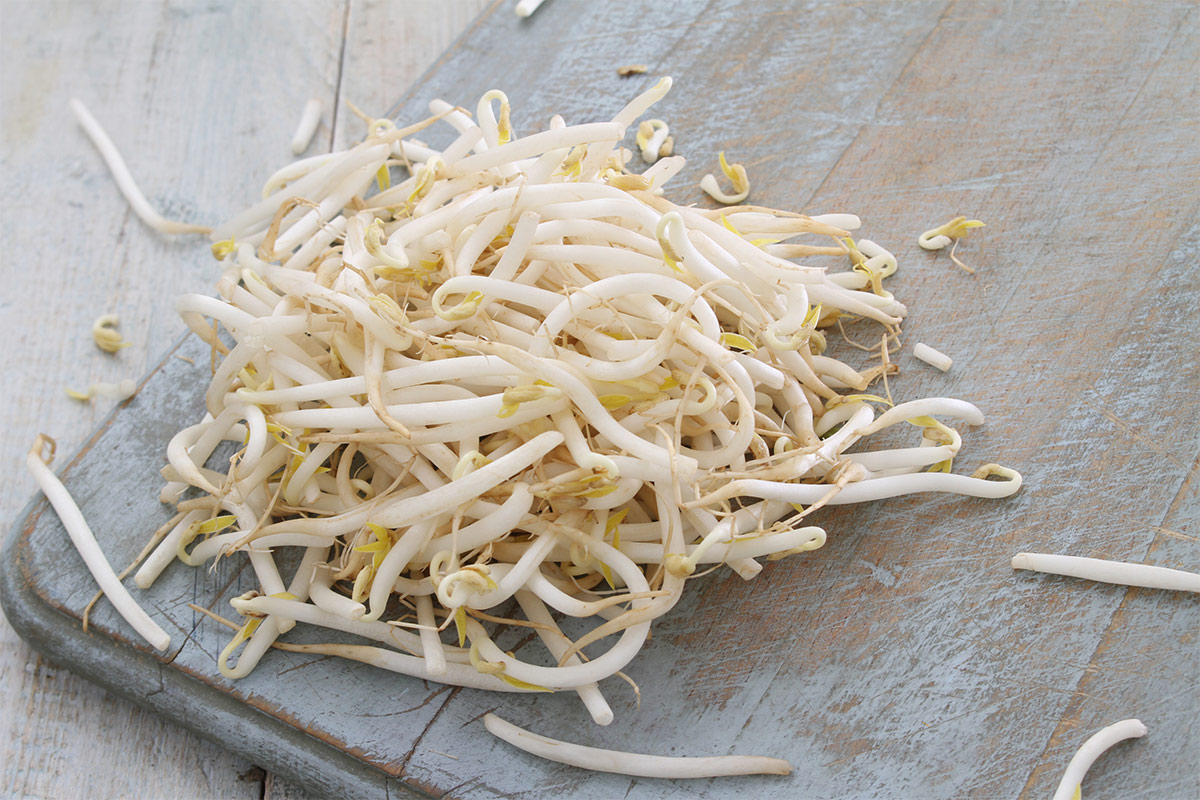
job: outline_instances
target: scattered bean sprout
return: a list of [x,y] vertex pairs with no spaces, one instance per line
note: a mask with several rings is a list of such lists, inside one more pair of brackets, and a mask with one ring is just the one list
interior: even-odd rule
[[505,721],[493,713],[487,713],[482,720],[489,732],[515,747],[546,759],[587,769],[633,776],[669,779],[682,779],[761,774],[788,775],[792,770],[790,763],[782,759],[759,756],[673,757],[657,756],[583,746],[539,735]]
[[[670,611],[701,564],[724,565],[749,580],[770,560],[811,552],[827,539],[806,517],[824,506],[933,491],[999,499],[1019,490],[1020,474],[989,463],[970,476],[949,473],[963,438],[938,416],[981,425],[983,413],[962,399],[930,398],[895,405],[865,391],[889,370],[886,344],[908,312],[880,283],[896,269],[894,255],[864,239],[848,272],[797,264],[790,255],[844,255],[859,218],[849,214],[809,216],[746,205],[713,211],[673,204],[661,189],[684,165],[680,157],[663,158],[641,174],[628,171],[624,134],[672,85],[668,77],[632,101],[610,122],[567,125],[556,116],[545,131],[517,137],[503,92],[485,93],[473,114],[435,100],[428,119],[400,129],[390,120],[370,120],[366,140],[344,151],[297,161],[268,178],[264,199],[216,229],[212,251],[224,269],[214,297],[185,294],[175,308],[214,353],[205,416],[170,440],[161,497],[181,514],[135,576],[144,589],[176,558],[194,566],[238,551],[247,555],[260,587],[231,601],[243,621],[218,661],[223,675],[246,676],[286,630],[299,623],[356,634],[371,644],[282,645],[333,654],[442,683],[520,692],[574,690],[599,725],[613,718],[598,684],[623,670],[646,643],[652,622]],[[825,354],[826,329],[852,316],[885,326],[880,365],[860,370]],[[503,651],[495,638],[513,626],[533,627],[547,652],[543,661]],[[908,422],[921,432],[917,447],[869,447],[876,433]],[[440,121],[457,137],[440,152],[410,137]],[[595,623],[573,639],[558,627],[554,613]],[[722,156],[722,168],[745,198],[745,171]],[[286,547],[302,556],[287,580],[276,559]],[[410,177],[396,184],[382,179],[390,166],[406,166]],[[215,456],[222,441],[237,448],[231,459]],[[828,244],[781,244],[813,236]],[[603,639],[606,652],[585,652]]]
[[93,339],[97,347],[108,353],[115,353],[121,349],[131,346],[131,342],[126,341],[116,329],[119,322],[118,316],[114,314],[106,314],[97,318],[93,324],[91,330]]
[[1012,558],[1012,568],[1075,577],[1100,582],[1138,587],[1184,591],[1200,592],[1200,574],[1158,566],[1101,559],[1037,553],[1019,553]]
[[515,12],[518,17],[526,18],[532,15],[546,0],[519,0],[515,8]]
[[117,148],[102,127],[80,100],[72,98],[69,102],[71,108],[81,126],[94,144],[109,168],[118,187],[135,213],[148,225],[158,231],[169,234],[192,233],[211,233],[210,227],[178,222],[165,219],[151,206],[136,184]]
[[647,71],[647,66],[644,64],[628,64],[617,68],[617,74],[621,77],[628,77],[636,75],[643,74]]
[[1103,728],[1085,741],[1070,761],[1053,796],[1053,800],[1076,800],[1080,797],[1082,780],[1097,758],[1114,745],[1126,739],[1143,737],[1147,732],[1147,727],[1138,719],[1126,719]]
[[77,505],[63,484],[48,466],[54,457],[55,441],[49,437],[40,434],[27,454],[26,465],[61,520],[73,545],[82,557],[88,569],[119,614],[148,642],[159,651],[167,650],[171,642],[170,636],[139,606],[122,584],[104,555]]
[[740,203],[746,199],[749,193],[750,184],[744,166],[737,164],[730,165],[726,160],[723,150],[719,154],[719,162],[721,171],[731,182],[733,189],[733,194],[727,194],[721,189],[715,176],[710,173],[703,177],[700,184],[701,188],[714,199],[721,203],[729,205]]
[[943,372],[947,371],[952,365],[952,359],[939,351],[923,343],[917,343],[913,349],[913,355],[920,360],[938,369]]
[[918,239],[919,245],[924,249],[933,251],[942,249],[953,242],[955,246],[951,248],[950,259],[958,266],[969,273],[974,274],[975,270],[956,257],[955,252],[959,241],[967,236],[972,229],[984,227],[985,223],[978,220],[967,220],[965,216],[958,216],[944,224],[924,232]]
[[67,387],[66,394],[73,399],[83,401],[89,401],[92,397],[99,396],[119,401],[127,400],[136,393],[136,382],[132,379],[124,379],[117,383],[99,382],[91,384],[85,392],[80,392]]
[[306,103],[291,142],[291,149],[294,155],[299,155],[307,149],[320,123],[321,109],[321,101],[317,98],[311,98]]
[[669,134],[669,129],[666,123],[660,119],[652,119],[641,122],[637,130],[636,139],[643,161],[648,164],[653,164],[660,158],[664,158],[673,154],[673,139]]

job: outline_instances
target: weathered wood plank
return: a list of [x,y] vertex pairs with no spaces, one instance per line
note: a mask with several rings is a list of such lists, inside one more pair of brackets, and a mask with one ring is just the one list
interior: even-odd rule
[[[6,178],[3,215],[17,255],[2,266],[10,281],[0,300],[0,329],[19,338],[19,346],[2,349],[0,364],[12,387],[5,397],[0,457],[14,468],[39,429],[56,435],[63,458],[74,451],[111,407],[110,400],[83,406],[64,397],[62,386],[140,376],[183,327],[170,309],[170,298],[183,291],[211,291],[211,265],[193,241],[168,240],[148,230],[128,212],[95,151],[71,119],[65,103],[73,95],[85,100],[124,153],[143,190],[163,213],[204,222],[216,221],[251,200],[267,170],[289,158],[288,143],[301,108],[310,95],[325,99],[324,119],[309,153],[329,148],[348,3],[232,4],[188,2],[163,5],[129,2],[92,9],[65,2],[30,4],[4,3],[5,39],[0,76],[5,111],[1,157]],[[31,796],[74,796],[82,786],[95,793],[213,797],[258,796],[263,784],[246,763],[42,660],[17,639],[8,625],[0,621],[0,760],[4,765],[3,792]],[[404,4],[404,19],[422,34],[402,44],[403,58],[363,34],[380,20],[360,25],[347,53],[351,80],[387,91],[388,103],[442,51],[482,4],[482,0],[429,1]],[[134,344],[115,357],[99,353],[90,342],[90,321],[107,310],[121,314],[123,335]],[[0,513],[7,528],[32,491],[32,483],[20,469],[0,490]],[[378,82],[354,65],[386,61],[390,82]],[[266,796],[299,796],[299,789],[271,779]],[[85,773],[71,768],[84,749],[98,766]]]
[[[504,713],[542,732],[602,745],[698,755],[736,750],[780,752],[804,766],[787,784],[768,778],[681,786],[588,775],[534,761],[486,738],[472,718],[501,701],[472,691],[431,699],[418,721],[371,723],[354,741],[374,747],[381,730],[394,740],[362,755],[413,786],[457,797],[569,793],[580,796],[748,795],[1045,796],[1082,737],[1117,718],[1139,714],[1151,727],[1150,738],[1105,757],[1086,788],[1089,797],[1194,794],[1195,778],[1180,769],[1199,741],[1197,682],[1195,605],[1186,598],[1013,573],[1007,559],[1021,549],[1135,559],[1194,569],[1200,428],[1191,399],[1200,388],[1189,309],[1195,309],[1196,196],[1190,180],[1200,162],[1194,137],[1198,16],[1188,4],[877,3],[860,10],[814,2],[800,12],[734,3],[605,6],[556,0],[522,23],[500,9],[439,61],[438,69],[406,96],[404,117],[419,116],[432,95],[467,105],[493,85],[509,91],[518,127],[537,128],[556,110],[572,121],[604,118],[663,72],[679,81],[662,108],[689,163],[677,193],[700,201],[695,185],[721,147],[749,168],[756,201],[815,211],[861,212],[865,235],[895,249],[903,267],[891,288],[913,308],[905,342],[928,341],[957,359],[945,376],[898,353],[904,374],[891,382],[896,395],[950,394],[978,401],[991,419],[983,429],[965,431],[964,462],[1001,460],[1025,471],[1028,487],[1008,503],[918,497],[823,514],[831,542],[819,554],[770,566],[751,584],[716,574],[697,583],[629,671],[643,688],[640,709],[620,683],[608,690],[618,717],[611,729],[592,729],[571,697],[502,698]],[[323,719],[310,702],[271,695],[271,677],[302,664],[276,653],[262,674],[227,690],[323,737],[346,737],[384,682],[356,666],[313,664],[293,673],[321,687],[339,679],[362,683]],[[363,4],[333,23],[370,39],[341,58],[343,96],[359,102],[348,82],[361,81],[368,113],[389,96],[371,77],[384,55],[409,58],[386,7]],[[974,277],[915,247],[916,233],[961,211],[991,223],[961,251],[980,270]],[[204,669],[220,636],[201,626],[179,665]],[[615,66],[636,61],[652,65],[644,78],[618,79]],[[355,122],[340,112],[333,138],[352,137]],[[393,691],[415,691],[419,682],[395,681]]]
[[[282,162],[299,109],[310,94],[333,96],[340,39],[337,9],[321,2],[229,5],[197,2],[94,4],[5,2],[1,83],[3,94],[3,217],[9,246],[4,265],[5,288],[0,297],[0,327],[10,344],[0,350],[0,367],[7,383],[0,440],[0,461],[14,474],[0,489],[0,513],[7,528],[34,488],[20,463],[37,430],[57,436],[62,459],[70,455],[113,405],[102,399],[88,406],[66,398],[63,387],[140,377],[184,327],[170,308],[170,298],[183,291],[211,291],[213,265],[195,239],[168,239],[148,230],[127,209],[98,154],[74,122],[66,105],[71,96],[84,100],[124,153],[144,192],[164,214],[200,222],[216,220],[244,204],[266,165]],[[251,764],[42,660],[0,622],[0,795],[36,797],[124,796],[259,797],[262,778],[239,779]],[[134,344],[113,357],[97,351],[90,338],[91,321],[105,311],[120,314],[122,334]],[[253,75],[256,90],[247,92],[247,76]]]

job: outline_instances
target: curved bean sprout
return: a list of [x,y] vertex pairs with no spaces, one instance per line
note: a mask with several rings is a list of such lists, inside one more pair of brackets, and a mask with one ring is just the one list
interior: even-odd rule
[[1082,780],[1093,763],[1106,751],[1116,744],[1130,738],[1139,738],[1147,734],[1147,727],[1138,719],[1127,719],[1105,727],[1087,739],[1072,758],[1067,767],[1053,796],[1053,800],[1070,800],[1080,797]]

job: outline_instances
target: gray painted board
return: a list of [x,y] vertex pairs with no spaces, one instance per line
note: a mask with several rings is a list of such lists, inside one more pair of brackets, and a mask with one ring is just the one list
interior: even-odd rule
[[[1028,484],[1003,503],[927,495],[829,511],[819,518],[831,541],[817,553],[772,564],[751,583],[721,572],[697,580],[627,673],[642,687],[640,707],[620,682],[608,689],[617,719],[608,729],[593,726],[572,695],[501,697],[434,686],[357,665],[274,651],[251,677],[231,684],[213,666],[226,634],[190,611],[188,601],[218,609],[252,583],[233,561],[210,573],[175,565],[145,598],[186,639],[164,660],[147,653],[103,604],[86,636],[73,623],[93,589],[40,500],[5,550],[5,604],[13,624],[48,654],[282,773],[329,793],[463,797],[1048,796],[1075,747],[1096,728],[1132,715],[1148,723],[1150,736],[1105,755],[1087,781],[1087,797],[1187,797],[1200,792],[1194,754],[1200,750],[1200,606],[1194,597],[1011,572],[1007,560],[1018,550],[1063,552],[1198,569],[1200,336],[1193,322],[1200,297],[1196,135],[1198,18],[1194,4],[810,3],[782,7],[732,2],[604,5],[553,0],[526,23],[495,5],[398,104],[397,115],[410,120],[436,95],[467,106],[493,85],[509,92],[517,126],[531,130],[559,112],[571,122],[606,118],[660,74],[674,75],[677,89],[659,107],[689,163],[676,194],[700,202],[696,182],[723,148],[750,170],[754,202],[810,212],[852,211],[864,217],[864,235],[894,249],[902,265],[890,288],[911,307],[906,342],[927,341],[956,358],[944,376],[901,353],[892,391],[902,398],[944,393],[975,400],[990,417],[987,426],[965,432],[960,470],[994,459],[1022,470]],[[125,563],[166,513],[154,500],[163,447],[170,432],[199,415],[200,397],[172,390],[172,376],[192,367],[168,357],[130,404],[111,417],[66,473],[113,563]],[[476,719],[490,709],[539,732],[592,744],[667,754],[769,753],[793,760],[793,776],[683,783],[594,775],[535,760],[490,739]],[[961,211],[991,223],[962,252],[979,270],[973,277],[915,246],[916,233]],[[615,67],[637,61],[651,66],[646,76],[621,79]]]

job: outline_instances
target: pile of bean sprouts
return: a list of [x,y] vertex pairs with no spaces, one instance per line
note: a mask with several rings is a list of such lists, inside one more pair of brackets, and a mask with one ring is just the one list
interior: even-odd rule
[[[295,161],[269,178],[262,200],[212,232],[222,270],[217,297],[184,295],[176,310],[215,353],[205,415],[170,441],[162,497],[179,511],[135,577],[144,589],[176,558],[196,566],[239,552],[249,558],[260,587],[232,601],[242,620],[217,666],[229,678],[247,675],[279,637],[298,622],[357,635],[370,644],[303,646],[441,683],[515,692],[574,690],[600,725],[613,717],[597,684],[624,669],[646,643],[652,622],[670,612],[699,568],[717,564],[750,580],[771,560],[820,548],[827,534],[807,518],[820,507],[933,491],[999,499],[1018,491],[1020,475],[990,463],[969,476],[950,472],[962,443],[959,432],[935,416],[980,425],[983,414],[963,399],[932,398],[894,404],[865,390],[888,371],[886,342],[897,335],[907,308],[881,285],[897,267],[893,254],[869,241],[848,239],[860,220],[849,213],[813,216],[742,205],[712,211],[670,202],[662,188],[685,165],[682,157],[663,157],[639,174],[621,140],[671,85],[665,78],[607,122],[568,125],[556,115],[544,131],[516,137],[504,93],[485,93],[474,114],[434,100],[430,118],[405,128],[377,118],[357,147]],[[854,317],[881,325],[882,363],[862,371],[824,354],[828,327]],[[548,653],[541,661],[504,652],[495,637],[511,625],[534,628]],[[433,124],[452,125],[456,138],[442,151],[414,137]],[[895,426],[918,434],[911,446],[874,446],[877,434]],[[293,547],[303,556],[289,577],[281,573],[280,555]],[[559,626],[564,614],[592,627],[572,639]],[[792,259],[820,257],[847,269],[802,265]],[[224,440],[238,448],[233,458],[212,457]]]

